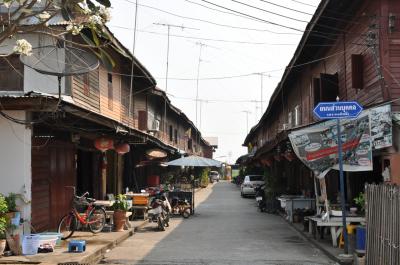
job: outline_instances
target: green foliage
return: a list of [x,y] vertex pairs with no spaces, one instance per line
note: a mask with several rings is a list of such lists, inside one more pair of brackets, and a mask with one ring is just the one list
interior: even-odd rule
[[365,194],[362,192],[360,192],[358,196],[355,198],[354,199],[355,204],[359,206],[361,211],[364,212],[365,210]]
[[10,212],[15,212],[17,211],[16,206],[16,204],[17,194],[13,193],[8,193],[10,194],[6,197],[5,198],[7,205],[9,213]]
[[113,205],[113,209],[116,211],[117,210],[124,211],[128,211],[128,207],[127,198],[126,196],[122,194],[118,194],[116,197],[116,199]]
[[0,216],[8,212],[8,207],[7,202],[4,196],[0,194]]
[[4,239],[5,237],[5,232],[7,228],[7,220],[5,214],[7,211],[8,213],[8,209],[6,201],[3,195],[0,194],[0,239]]
[[208,168],[204,168],[201,173],[200,178],[201,186],[203,186],[203,187],[208,185],[209,183],[209,173],[210,169]]

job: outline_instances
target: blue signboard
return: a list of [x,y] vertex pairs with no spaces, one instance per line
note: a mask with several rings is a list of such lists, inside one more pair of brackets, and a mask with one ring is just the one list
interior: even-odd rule
[[352,118],[356,118],[362,112],[363,108],[357,102],[353,101],[338,101],[336,102],[321,102],[315,107],[313,111],[316,116],[320,119],[335,119]]

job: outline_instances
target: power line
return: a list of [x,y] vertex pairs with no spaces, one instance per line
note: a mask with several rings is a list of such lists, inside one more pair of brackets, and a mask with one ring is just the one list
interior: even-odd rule
[[[221,42],[228,43],[245,44],[254,45],[258,45],[279,46],[291,46],[298,45],[295,43],[275,43],[255,42],[232,40],[220,39],[208,38],[192,36],[182,35],[170,34],[171,37],[200,40],[207,41]],[[167,34],[163,33],[145,30],[142,30],[138,29],[137,31],[145,33],[158,35],[162,35],[166,36]],[[132,30],[132,28],[114,25],[109,26],[123,29]]]
[[306,3],[296,0],[292,0],[292,1],[303,5],[312,7],[316,8],[318,6],[316,6]]
[[[235,0],[230,0],[236,3],[238,3],[257,10],[262,11],[267,13],[276,15],[284,18],[289,19],[300,22],[307,23],[309,22],[307,21],[301,20],[277,13],[261,8],[248,4]],[[346,31],[338,28],[325,25],[320,23],[318,26],[324,28],[333,30],[346,33],[351,33],[348,31]],[[317,32],[321,34],[321,32],[320,32],[312,30],[309,32]],[[204,0],[200,0],[202,1]]]
[[[299,64],[282,68],[265,71],[254,72],[245,74],[227,76],[213,77],[199,78],[199,80],[215,80],[228,79],[246,77],[252,76],[256,74],[256,73],[261,74],[266,74],[274,72],[278,72],[286,69],[290,69],[300,67],[330,58],[344,53],[344,50],[342,50],[324,57],[312,60]],[[198,79],[196,78],[186,78],[170,77],[168,78],[172,80],[189,81],[194,81]],[[132,75],[115,72],[108,72],[110,73],[122,76],[130,76]],[[134,75],[136,77],[141,77],[145,78],[148,76]],[[164,77],[155,77],[158,79],[162,79],[166,77]],[[269,76],[272,77],[274,76]]]
[[281,24],[266,20],[256,17],[253,16],[245,13],[228,8],[214,3],[210,2],[206,0],[199,0],[201,1],[218,7],[224,9],[228,10],[235,13],[239,14],[256,19],[260,21],[262,21],[269,24],[284,28],[300,32],[304,32],[300,29],[298,29],[290,26],[286,26]]
[[[277,4],[266,0],[260,0],[258,1],[264,2],[268,4],[280,7],[284,9],[285,9],[302,14],[307,15],[313,16],[315,14],[310,13],[300,10]],[[355,20],[346,19],[342,19],[334,17],[322,15],[319,17],[323,18],[327,18],[333,20],[345,22],[349,22],[353,24],[362,24],[354,21]]]
[[[198,18],[183,16],[175,13],[151,6],[147,5],[139,4],[139,6],[155,10],[164,13],[177,17],[190,20],[206,23],[211,24],[217,26],[231,28],[233,29],[246,30],[252,31],[267,32],[274,34],[285,35],[298,35],[300,34],[293,33],[277,32],[265,29],[252,28],[235,26],[224,24],[213,22],[211,21]],[[128,0],[122,0],[131,3],[135,3],[132,1]]]
[[264,0],[259,0],[261,1],[269,4],[272,5],[276,6],[289,10],[299,13],[312,16],[314,14],[306,12],[299,10],[291,8],[281,5],[268,1]]
[[303,20],[294,18],[289,16],[284,15],[274,12],[261,8],[248,4],[235,0],[230,0],[233,2],[249,7],[255,9],[271,14],[295,21],[304,23],[308,23],[308,21]]

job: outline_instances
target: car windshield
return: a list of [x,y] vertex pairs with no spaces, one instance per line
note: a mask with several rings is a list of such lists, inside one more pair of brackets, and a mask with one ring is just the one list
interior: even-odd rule
[[261,175],[252,175],[254,176],[249,176],[251,182],[252,181],[263,181],[264,179],[265,178]]

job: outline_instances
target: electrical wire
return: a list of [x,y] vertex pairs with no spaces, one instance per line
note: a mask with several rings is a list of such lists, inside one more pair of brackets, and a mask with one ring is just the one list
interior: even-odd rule
[[307,3],[306,3],[296,0],[291,0],[294,2],[307,6],[315,8],[318,7]]
[[[169,34],[170,38],[171,37],[181,38],[190,39],[200,40],[218,42],[231,43],[242,44],[257,45],[278,46],[293,46],[298,45],[295,43],[273,43],[257,42],[253,42],[234,40],[219,39],[209,38],[199,37],[193,36],[181,35],[173,34]],[[141,30],[139,29],[136,31],[151,34],[167,36],[168,34],[164,33],[157,32],[145,30]],[[130,30],[134,30],[131,28],[114,25],[109,25],[112,27],[120,28]]]
[[288,19],[295,21],[304,23],[308,23],[308,21],[303,20],[295,18],[278,13],[261,8],[248,4],[235,0],[231,0],[231,1],[248,7],[271,14]]
[[[261,8],[248,4],[235,0],[231,0],[231,1],[248,7],[261,11],[271,14],[279,16],[284,18],[293,20],[299,22],[308,23],[308,21],[301,20],[277,13]],[[318,26],[319,27],[328,29],[345,33],[351,33],[351,32],[334,27],[329,26],[319,23]],[[310,31],[312,32],[316,32],[321,33],[321,32],[313,30]],[[206,0],[202,0],[200,1],[204,1]]]
[[[185,19],[206,23],[211,24],[217,26],[235,29],[244,30],[254,31],[263,32],[268,32],[273,34],[284,35],[300,35],[296,33],[293,33],[277,32],[265,29],[252,28],[235,26],[224,24],[213,22],[211,21],[198,18],[190,17],[179,15],[175,13],[151,6],[142,4],[138,4],[138,6],[139,6],[155,10],[164,13],[177,17],[184,19]],[[121,0],[124,1],[134,4],[135,3],[134,1],[126,0]]]
[[[306,12],[285,6],[281,5],[265,0],[259,0],[259,1],[272,5],[280,7],[284,9],[299,13],[301,14],[313,16],[314,14]],[[322,15],[319,17],[324,18],[325,18],[333,20],[345,22],[349,22],[353,24],[363,24],[358,22],[357,22],[351,19],[352,20],[338,18],[330,16]]]

